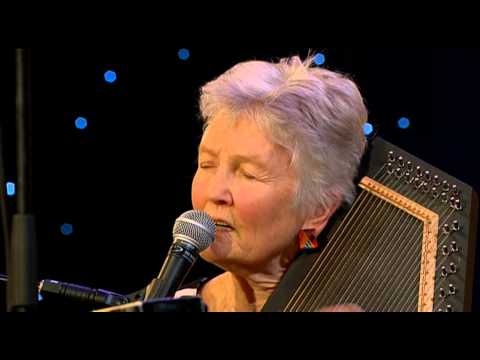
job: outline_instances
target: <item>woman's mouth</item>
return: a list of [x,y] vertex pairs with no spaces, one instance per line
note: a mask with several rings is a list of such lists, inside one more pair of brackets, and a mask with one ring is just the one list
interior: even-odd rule
[[232,226],[227,223],[220,221],[215,221],[216,229],[219,232],[229,232],[234,230]]

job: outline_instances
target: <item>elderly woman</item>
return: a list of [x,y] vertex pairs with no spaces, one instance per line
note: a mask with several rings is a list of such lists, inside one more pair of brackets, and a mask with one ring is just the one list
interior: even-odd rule
[[[355,195],[354,178],[366,146],[363,126],[367,118],[367,111],[357,86],[343,75],[313,66],[313,58],[302,62],[298,56],[275,63],[252,61],[239,64],[202,88],[200,106],[205,125],[198,155],[198,168],[192,184],[192,200],[194,209],[203,210],[216,220],[217,234],[212,246],[201,254],[203,259],[225,270],[223,274],[205,283],[198,293],[211,311],[260,311],[300,251],[316,246],[316,239],[342,202],[350,203]],[[355,306],[343,306],[336,310],[355,311]]]

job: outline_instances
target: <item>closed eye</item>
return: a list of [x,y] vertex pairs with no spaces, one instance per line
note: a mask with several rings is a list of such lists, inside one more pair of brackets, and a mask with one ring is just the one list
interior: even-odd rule
[[215,165],[211,163],[200,163],[199,166],[201,169],[210,169],[215,167]]
[[242,174],[246,179],[251,180],[256,180],[257,178],[253,175],[245,171],[242,171]]

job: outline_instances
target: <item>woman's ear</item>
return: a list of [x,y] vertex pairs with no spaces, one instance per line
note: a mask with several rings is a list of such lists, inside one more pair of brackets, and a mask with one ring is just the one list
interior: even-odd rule
[[338,195],[335,202],[333,202],[331,206],[326,209],[317,208],[314,215],[306,219],[302,227],[302,230],[307,231],[313,232],[317,238],[326,226],[331,217],[337,210],[341,204],[341,199]]

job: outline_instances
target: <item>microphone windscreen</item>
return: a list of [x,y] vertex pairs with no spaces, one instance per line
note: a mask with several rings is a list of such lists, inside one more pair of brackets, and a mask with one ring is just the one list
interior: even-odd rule
[[206,250],[211,245],[215,238],[216,228],[214,220],[205,212],[197,210],[190,210],[181,215],[176,221],[173,230],[173,235],[174,241],[179,240],[183,240],[188,242],[197,248],[199,252]]

